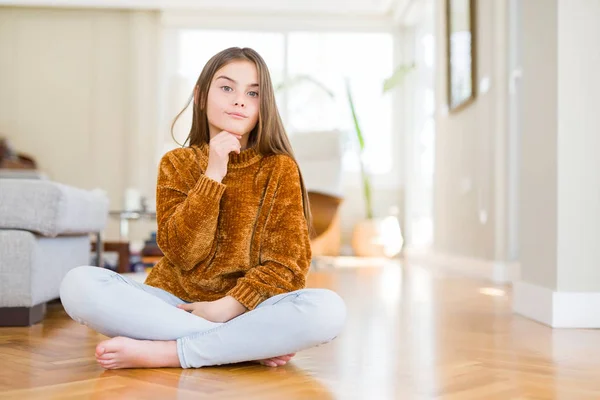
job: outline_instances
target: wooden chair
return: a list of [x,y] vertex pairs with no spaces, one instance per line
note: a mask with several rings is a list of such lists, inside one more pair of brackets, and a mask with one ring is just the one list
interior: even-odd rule
[[311,249],[314,256],[336,256],[340,254],[341,240],[341,232],[339,211],[339,207],[343,200],[342,198],[317,192],[308,192],[311,211],[313,219],[313,234],[311,237]]

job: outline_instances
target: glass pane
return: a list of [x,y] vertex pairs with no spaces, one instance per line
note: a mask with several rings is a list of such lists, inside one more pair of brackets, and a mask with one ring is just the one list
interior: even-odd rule
[[254,49],[262,56],[269,68],[273,81],[278,82],[282,80],[284,65],[284,33],[262,32],[226,31],[214,30],[209,31],[191,30],[182,30],[180,33],[179,74],[197,78],[207,61],[215,54],[229,47],[249,47]]
[[348,170],[358,170],[355,132],[343,79],[349,79],[356,110],[365,140],[367,149],[365,158],[371,171],[375,173],[385,173],[390,171],[392,164],[391,131],[392,113],[390,94],[382,95],[383,82],[393,71],[393,42],[391,34],[376,33],[294,32],[289,34],[288,61],[288,74],[290,81],[300,77],[307,77],[318,82],[333,92],[333,98],[313,82],[305,79],[288,88],[287,128],[291,132],[338,129],[347,134],[350,146],[344,161],[344,167]]

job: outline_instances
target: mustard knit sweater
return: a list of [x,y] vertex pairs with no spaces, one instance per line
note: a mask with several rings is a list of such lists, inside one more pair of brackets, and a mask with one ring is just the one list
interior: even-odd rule
[[252,148],[244,150],[239,154],[231,153],[227,173],[221,184],[203,175],[208,163],[208,144],[176,149],[165,154],[160,163],[157,186],[157,242],[164,256],[151,271],[145,283],[165,290],[186,301],[214,301],[229,294],[249,309],[253,309],[261,302],[275,295],[303,288],[310,264],[311,254],[307,223],[304,217],[300,180],[297,166],[293,159],[284,155],[261,156]]

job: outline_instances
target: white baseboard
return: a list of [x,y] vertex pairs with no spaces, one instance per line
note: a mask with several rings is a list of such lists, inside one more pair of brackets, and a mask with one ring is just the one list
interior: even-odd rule
[[513,283],[513,311],[526,317],[537,321],[552,327],[553,317],[553,291],[547,288],[530,284],[522,281],[518,281]]
[[413,262],[419,262],[425,264],[439,267],[458,272],[465,275],[479,278],[491,281],[495,283],[508,283],[517,281],[520,276],[520,264],[517,262],[505,262],[465,257],[446,254],[441,253],[430,250],[415,249],[408,247],[403,250],[403,255],[406,260]]
[[558,292],[550,289],[520,281],[513,284],[513,310],[517,313],[534,320],[555,328],[600,328],[600,292]]

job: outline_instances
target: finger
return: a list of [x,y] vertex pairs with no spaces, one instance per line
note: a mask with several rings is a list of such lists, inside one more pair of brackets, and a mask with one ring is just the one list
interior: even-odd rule
[[237,147],[241,146],[240,139],[241,141],[241,137],[233,136],[230,139],[230,141],[231,145]]
[[234,136],[239,139],[240,138],[244,135],[241,134],[227,131],[224,132],[228,132],[230,135]]
[[221,147],[222,151],[226,154],[230,153],[230,152],[239,150],[241,147],[240,141],[236,138],[232,136],[227,141],[223,143]]
[[194,307],[192,303],[189,304],[185,303],[183,304],[181,304],[177,305],[177,307],[186,311],[193,311],[194,309]]
[[[240,138],[244,135],[228,131],[223,131],[217,136],[223,135],[224,138],[229,137],[234,137],[238,139],[242,139]],[[216,135],[215,138],[217,137]]]
[[234,133],[224,130],[219,133],[219,134],[214,137],[216,138],[225,139],[232,135]]
[[239,154],[241,151],[241,146],[240,142],[236,139],[234,139],[235,141],[235,143],[232,143],[231,146],[231,151],[233,151]]

